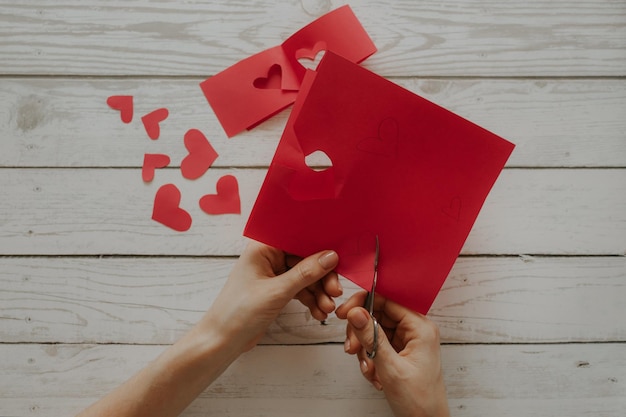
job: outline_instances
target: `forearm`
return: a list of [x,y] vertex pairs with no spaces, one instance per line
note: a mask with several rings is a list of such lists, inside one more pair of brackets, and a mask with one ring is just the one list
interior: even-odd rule
[[164,352],[155,360],[125,383],[83,412],[78,416],[84,417],[116,415],[122,417],[131,416],[135,417],[146,416],[177,416],[229,366],[239,355],[239,350],[230,347],[228,339],[211,327],[207,316],[180,340]]

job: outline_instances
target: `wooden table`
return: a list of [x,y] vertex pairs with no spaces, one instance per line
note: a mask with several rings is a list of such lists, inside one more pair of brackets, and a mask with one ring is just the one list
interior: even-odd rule
[[[289,112],[279,115],[250,132],[227,139],[200,90],[199,82],[241,59],[276,44],[307,23],[343,3],[327,0],[255,1],[0,1],[0,416],[70,416],[123,381],[183,334],[211,303],[246,241],[240,236]],[[517,147],[487,201],[456,264],[429,314],[442,330],[444,368],[452,412],[456,416],[626,416],[626,24],[626,3],[622,0],[532,0],[521,2],[474,0],[426,1],[354,1],[350,4],[380,50],[364,66],[514,142]],[[384,397],[362,380],[356,361],[343,354],[344,324],[334,317],[323,327],[294,303],[278,318],[261,345],[240,359],[186,411],[187,416],[390,416]],[[177,233],[150,219],[155,190],[169,181],[178,185],[194,222],[189,232]],[[178,165],[186,153],[181,137],[190,128],[202,129],[221,156],[199,181],[182,179]],[[196,208],[199,196],[213,192],[217,178],[229,172],[239,179],[243,215],[208,216]],[[141,167],[144,153],[168,153],[172,159],[171,167],[158,171],[152,184],[141,181]],[[147,138],[139,117],[161,106],[171,111],[156,142]],[[135,118],[123,125],[118,113],[106,107],[107,96],[126,93],[135,97]]]

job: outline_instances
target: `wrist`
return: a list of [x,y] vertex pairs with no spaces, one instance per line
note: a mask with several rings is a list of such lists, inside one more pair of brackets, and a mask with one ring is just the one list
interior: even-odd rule
[[200,393],[227,369],[229,365],[237,359],[239,353],[230,348],[228,339],[217,329],[200,322],[157,359],[156,363],[163,373],[174,381],[183,381],[192,392]]

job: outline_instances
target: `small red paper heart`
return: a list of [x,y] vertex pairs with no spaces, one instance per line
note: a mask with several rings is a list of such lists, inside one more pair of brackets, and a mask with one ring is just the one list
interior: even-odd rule
[[269,68],[267,77],[260,77],[255,79],[253,83],[254,87],[260,89],[281,89],[282,77],[282,67],[278,64],[274,64]]
[[107,98],[107,105],[112,109],[120,111],[120,114],[122,122],[127,124],[131,122],[133,117],[133,96],[121,95],[117,95],[115,96],[111,96]]
[[184,136],[184,143],[186,148],[190,153],[185,157],[181,163],[181,171],[184,178],[191,179],[196,179],[202,176],[210,167],[217,158],[218,154],[214,149],[201,131],[196,129],[189,129]]
[[169,113],[166,108],[160,108],[147,114],[141,118],[148,136],[153,140],[159,139],[160,134],[160,123],[168,117]]
[[231,175],[225,175],[219,179],[216,186],[217,194],[211,194],[203,196],[200,200],[199,204],[201,209],[208,214],[241,214],[241,208],[238,185],[237,179]]
[[397,146],[399,134],[399,129],[396,120],[392,118],[386,118],[379,125],[377,137],[368,137],[358,143],[357,148],[362,151],[388,157],[397,157]]
[[142,169],[142,178],[144,182],[150,182],[153,180],[156,167],[157,168],[161,168],[165,167],[170,164],[170,159],[168,155],[162,154],[145,154]]
[[152,219],[168,227],[181,232],[188,230],[191,226],[192,220],[188,212],[179,207],[181,194],[177,187],[173,184],[164,184],[156,193],[154,202]]

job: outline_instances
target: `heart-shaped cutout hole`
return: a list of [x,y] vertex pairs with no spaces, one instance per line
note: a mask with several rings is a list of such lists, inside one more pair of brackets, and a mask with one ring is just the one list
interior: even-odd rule
[[314,57],[309,57],[306,53],[301,55],[297,58],[298,62],[305,68],[315,71],[316,70],[326,51],[323,49],[318,50]]
[[308,167],[314,171],[318,172],[323,171],[333,166],[332,160],[330,158],[326,153],[320,150],[317,150],[305,156],[305,163]]
[[260,89],[281,89],[282,77],[282,67],[278,64],[274,64],[269,68],[268,72],[267,77],[260,77],[255,79],[253,83],[253,87]]

